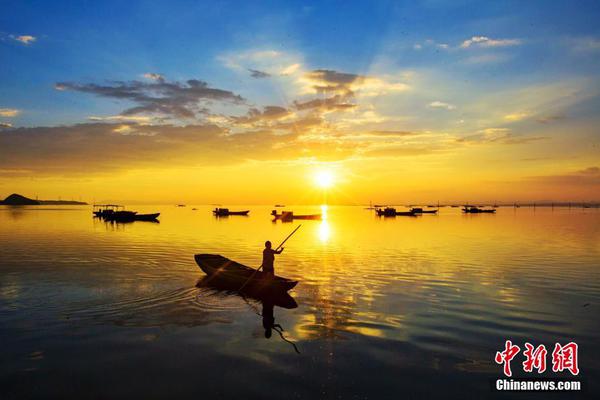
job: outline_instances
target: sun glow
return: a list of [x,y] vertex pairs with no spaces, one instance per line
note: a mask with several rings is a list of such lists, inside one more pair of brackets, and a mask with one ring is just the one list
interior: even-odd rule
[[331,171],[326,170],[317,171],[314,177],[315,184],[319,187],[324,189],[329,188],[333,185],[334,177]]

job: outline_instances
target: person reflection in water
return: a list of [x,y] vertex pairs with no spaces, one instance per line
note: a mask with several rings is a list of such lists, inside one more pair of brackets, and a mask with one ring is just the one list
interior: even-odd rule
[[269,339],[272,335],[272,330],[274,329],[279,332],[284,329],[278,324],[275,324],[274,311],[274,303],[267,301],[263,301],[262,314],[262,319],[263,327],[265,330],[265,338]]
[[283,247],[279,250],[273,250],[272,245],[270,241],[265,241],[265,248],[263,251],[263,259],[262,264],[263,270],[269,277],[274,277],[274,254],[280,254],[284,249]]
[[284,328],[279,324],[275,324],[274,311],[274,304],[272,300],[266,299],[262,301],[262,319],[263,327],[265,330],[265,338],[270,339],[272,335],[272,331],[274,330],[278,333],[282,340],[292,345],[296,353],[301,354],[295,343],[292,342],[286,338],[283,334]]

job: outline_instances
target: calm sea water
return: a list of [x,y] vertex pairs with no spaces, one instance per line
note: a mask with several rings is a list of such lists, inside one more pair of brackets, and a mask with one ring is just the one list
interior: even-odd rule
[[[251,266],[259,266],[264,240],[281,241],[297,224],[271,223],[270,207],[250,206],[250,217],[213,218],[209,206],[142,206],[134,208],[141,212],[161,212],[160,223],[109,224],[91,218],[91,207],[0,207],[0,398],[264,398],[386,399],[434,397],[491,398],[490,379],[501,377],[501,367],[492,360],[507,338],[522,346],[527,341],[552,348],[555,342],[576,341],[579,345],[580,378],[587,383],[587,397],[598,393],[600,383],[600,210],[500,208],[496,215],[462,215],[458,208],[443,208],[438,216],[380,218],[360,207],[328,207],[325,221],[306,221],[276,260],[276,273],[301,281],[291,293],[299,307],[292,309],[274,307],[275,322],[284,327],[283,338],[276,332],[267,340],[262,324],[262,302],[194,285],[204,275],[192,259],[195,253],[217,253]],[[292,207],[297,212],[319,212],[319,207]],[[522,359],[518,356],[511,366],[518,376]]]

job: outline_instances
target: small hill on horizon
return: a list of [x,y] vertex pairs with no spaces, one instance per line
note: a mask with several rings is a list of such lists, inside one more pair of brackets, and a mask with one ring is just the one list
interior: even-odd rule
[[31,199],[19,194],[13,193],[7,197],[2,201],[0,201],[0,205],[14,205],[12,206],[21,205],[88,205],[84,202],[73,201],[55,200],[37,200]]

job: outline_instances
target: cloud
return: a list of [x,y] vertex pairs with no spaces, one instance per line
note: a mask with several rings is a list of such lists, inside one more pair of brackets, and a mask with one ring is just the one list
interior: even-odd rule
[[270,74],[265,72],[249,68],[248,67],[248,71],[251,73],[251,77],[258,79],[265,78],[267,78],[271,76]]
[[0,117],[15,117],[20,114],[20,110],[16,109],[8,108],[0,108]]
[[581,170],[560,175],[534,176],[526,178],[527,181],[533,181],[538,183],[542,183],[555,185],[576,186],[596,186],[600,185],[600,168],[596,166],[592,166]]
[[486,144],[493,143],[510,145],[519,144],[523,144],[548,139],[548,137],[538,136],[529,136],[514,134],[507,128],[487,128],[479,131],[475,134],[461,137],[455,140],[460,143],[471,144]]
[[433,144],[406,142],[414,134],[403,131],[375,131],[336,133],[328,129],[321,129],[324,121],[319,117],[306,116],[291,121],[281,117],[287,110],[274,107],[255,111],[247,116],[263,122],[270,117],[268,128],[249,129],[234,133],[232,129],[211,124],[195,124],[186,126],[141,124],[134,122],[99,122],[53,127],[14,128],[6,131],[0,130],[0,171],[28,171],[34,176],[94,174],[111,173],[133,169],[242,164],[247,161],[298,160],[336,161],[381,155],[401,157],[424,153],[422,149]]
[[389,82],[382,78],[373,76],[369,76],[323,69],[318,69],[307,72],[300,78],[300,82],[303,84],[305,93],[312,93],[332,95],[339,95],[345,98],[350,98],[354,96],[375,96],[384,94],[390,92],[395,92],[408,90],[409,86],[402,82]]
[[12,128],[12,124],[3,122],[0,122],[0,129],[5,129]]
[[302,65],[298,63],[294,63],[280,70],[280,75],[285,76],[291,75],[295,73],[301,66]]
[[156,81],[163,82],[164,80],[164,76],[160,74],[156,73],[144,73],[143,76],[144,78]]
[[428,107],[433,108],[444,109],[448,110],[452,110],[456,109],[456,106],[445,102],[439,101],[434,101],[430,103],[429,102]]
[[255,108],[251,108],[245,116],[237,117],[230,117],[234,122],[238,124],[255,124],[270,121],[278,120],[282,119],[291,115],[291,112],[285,108],[277,106],[267,106],[263,108],[263,112]]
[[439,43],[431,39],[428,39],[421,43],[417,43],[413,45],[413,49],[417,50],[421,50],[425,48],[434,48],[439,49],[446,50],[450,49],[450,46],[446,43]]
[[348,103],[346,96],[338,95],[334,95],[334,96],[322,99],[315,99],[302,102],[300,101],[294,101],[293,105],[295,109],[300,110],[319,110],[322,112],[336,110],[348,110],[356,107],[356,104]]
[[565,115],[559,114],[561,115],[551,115],[538,117],[536,120],[539,123],[546,124],[566,119]]
[[374,131],[370,131],[366,134],[370,135],[382,137],[400,137],[413,136],[419,134],[416,132],[408,131],[386,130],[376,130]]
[[366,77],[356,74],[340,72],[333,70],[318,69],[305,73],[303,77],[312,90],[317,93],[338,93],[342,95],[348,95],[353,93],[353,89],[355,89],[365,81]]
[[[291,53],[286,53],[279,51],[268,49],[251,49],[253,50],[240,51],[233,53],[226,53],[220,55],[216,58],[224,64],[227,68],[242,72],[250,71],[253,78],[267,78],[261,74],[284,76],[292,75],[301,69],[302,59],[299,55]],[[259,72],[258,76],[254,76],[253,71]]]
[[137,122],[141,123],[146,122],[151,122],[152,118],[147,116],[133,115],[114,115],[110,116],[92,116],[88,117],[88,120],[93,121],[116,121]]
[[150,82],[132,81],[125,82],[121,81],[110,82],[105,85],[89,83],[57,82],[54,88],[61,91],[68,90],[92,94],[99,96],[132,102],[134,106],[123,111],[120,115],[156,114],[173,118],[196,118],[199,114],[204,115],[208,112],[206,105],[215,101],[228,103],[241,104],[245,101],[242,97],[230,91],[210,87],[206,82],[195,79],[191,79],[184,82],[173,81],[169,82],[162,78]]
[[515,122],[520,121],[529,117],[531,113],[527,112],[513,112],[515,113],[511,113],[504,116],[504,119],[511,122]]
[[485,47],[499,47],[514,46],[519,45],[523,42],[519,39],[492,39],[488,37],[484,36],[474,36],[469,39],[464,40],[460,46],[462,48]]
[[29,45],[36,41],[38,39],[37,38],[31,35],[10,35],[10,38],[21,43],[25,45]]

